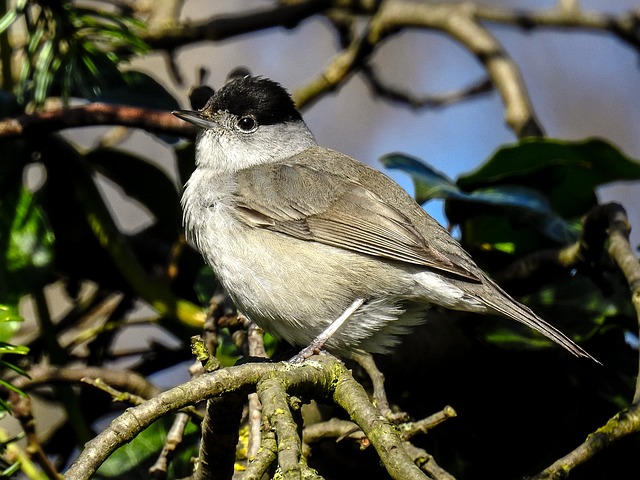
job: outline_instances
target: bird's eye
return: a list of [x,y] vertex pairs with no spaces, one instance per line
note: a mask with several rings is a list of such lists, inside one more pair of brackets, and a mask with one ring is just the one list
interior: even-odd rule
[[249,116],[243,116],[237,121],[237,126],[242,132],[246,133],[250,133],[256,130],[258,125],[256,121],[253,117]]

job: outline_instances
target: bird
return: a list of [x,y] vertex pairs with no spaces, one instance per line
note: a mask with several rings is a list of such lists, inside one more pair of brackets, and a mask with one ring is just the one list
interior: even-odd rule
[[307,347],[320,337],[322,348],[337,355],[392,352],[415,327],[425,322],[433,308],[499,315],[531,327],[576,356],[598,361],[570,338],[509,295],[481,269],[459,243],[398,184],[378,170],[344,154],[319,145],[285,87],[267,77],[246,75],[231,79],[213,94],[201,110],[176,110],[172,114],[199,127],[195,143],[195,169],[186,183],[181,201],[186,239],[200,252],[238,308],[247,318],[268,332],[296,346]]

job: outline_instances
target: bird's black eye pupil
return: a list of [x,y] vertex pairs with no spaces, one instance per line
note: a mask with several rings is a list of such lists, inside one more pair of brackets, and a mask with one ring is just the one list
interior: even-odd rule
[[239,119],[237,124],[240,129],[241,130],[247,132],[252,131],[256,126],[256,120],[249,116],[244,116]]

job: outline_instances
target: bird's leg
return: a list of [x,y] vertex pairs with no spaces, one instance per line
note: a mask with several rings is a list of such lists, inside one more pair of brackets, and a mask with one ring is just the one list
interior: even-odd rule
[[357,309],[361,307],[364,302],[364,298],[357,298],[347,309],[313,340],[310,344],[289,360],[290,363],[300,363],[322,349],[326,343]]

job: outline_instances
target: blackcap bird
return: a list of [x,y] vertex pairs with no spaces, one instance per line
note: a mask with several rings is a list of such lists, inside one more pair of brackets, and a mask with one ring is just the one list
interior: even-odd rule
[[267,78],[247,76],[231,80],[213,95],[200,111],[173,111],[176,116],[200,127],[196,142],[196,168],[187,183],[182,199],[186,237],[203,255],[241,312],[265,330],[295,345],[306,346],[324,332],[330,332],[323,339],[326,349],[343,356],[362,351],[381,354],[390,351],[412,327],[423,322],[433,306],[479,313],[497,313],[531,327],[578,356],[592,358],[585,350],[522,304],[514,300],[476,265],[468,253],[396,183],[380,172],[341,153],[318,145],[286,90]]

